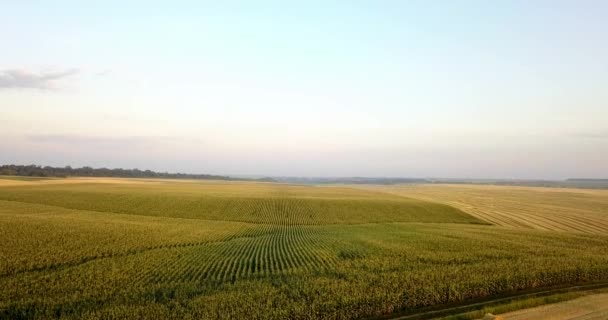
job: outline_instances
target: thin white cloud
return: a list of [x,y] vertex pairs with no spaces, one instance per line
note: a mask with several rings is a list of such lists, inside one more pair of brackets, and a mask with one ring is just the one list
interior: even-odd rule
[[73,68],[60,71],[48,72],[34,72],[23,69],[12,69],[0,70],[0,89],[13,88],[47,89],[58,89],[58,82],[62,79],[77,74],[80,70]]

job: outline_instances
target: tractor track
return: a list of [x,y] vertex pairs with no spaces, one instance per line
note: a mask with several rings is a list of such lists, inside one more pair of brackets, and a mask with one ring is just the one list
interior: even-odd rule
[[603,282],[598,282],[566,286],[560,286],[538,290],[528,290],[502,296],[499,298],[492,298],[472,301],[468,303],[463,303],[446,306],[437,306],[421,310],[404,312],[397,315],[395,314],[383,317],[371,318],[375,319],[406,320],[425,319],[431,319],[464,313],[479,310],[485,307],[501,303],[524,298],[540,297],[563,293],[608,288],[608,281]]

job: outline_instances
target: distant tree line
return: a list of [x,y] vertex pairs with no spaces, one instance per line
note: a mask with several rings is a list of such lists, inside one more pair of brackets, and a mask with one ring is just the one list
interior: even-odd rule
[[392,184],[412,184],[431,183],[431,181],[427,179],[417,178],[407,178],[375,177],[274,177],[274,179],[279,182],[305,184],[385,184],[389,185]]
[[[161,178],[184,179],[234,180],[248,180],[234,178],[227,176],[203,174],[170,173],[166,172],[157,172],[149,170],[131,169],[126,169],[118,168],[114,169],[104,168],[94,168],[86,166],[79,168],[73,168],[70,166],[62,167],[58,167],[31,165],[2,165],[0,168],[0,175],[40,177],[113,177],[144,178]],[[269,181],[272,179],[266,178],[261,179],[256,179],[256,181]]]

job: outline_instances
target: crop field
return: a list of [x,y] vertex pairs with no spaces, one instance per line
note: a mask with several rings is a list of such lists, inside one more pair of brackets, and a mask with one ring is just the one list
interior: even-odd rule
[[608,234],[608,190],[575,189],[571,188],[545,188],[502,186],[460,185],[414,185],[412,186],[384,186],[368,188],[374,190],[380,190],[394,194],[447,204],[460,209],[491,224],[513,228],[535,229],[568,232],[577,232],[601,234]]
[[[318,187],[267,183],[117,179],[55,179],[51,180],[0,180],[0,319],[47,318],[86,319],[128,318],[157,319],[165,318],[340,319],[379,317],[426,307],[460,302],[524,290],[565,284],[608,280],[608,234],[597,230],[537,230],[532,227],[501,224],[454,204],[449,197],[429,201],[416,192],[410,197],[403,187],[379,187],[369,190],[339,186]],[[604,202],[600,193],[596,202],[579,205],[573,214],[601,219]],[[568,212],[569,205],[555,197],[554,205]]]

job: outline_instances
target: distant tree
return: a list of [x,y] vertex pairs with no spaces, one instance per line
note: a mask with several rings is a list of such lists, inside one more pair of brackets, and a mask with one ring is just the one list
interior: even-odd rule
[[[254,179],[237,179],[226,176],[202,174],[189,174],[179,173],[157,172],[151,170],[129,169],[115,168],[117,169],[101,168],[94,168],[87,166],[79,168],[72,168],[71,166],[59,167],[28,165],[0,165],[0,175],[28,176],[51,177],[66,177],[71,176],[94,177],[131,177],[148,178],[155,177],[181,179],[203,179],[226,180],[256,180]],[[263,181],[270,181],[266,177]]]

